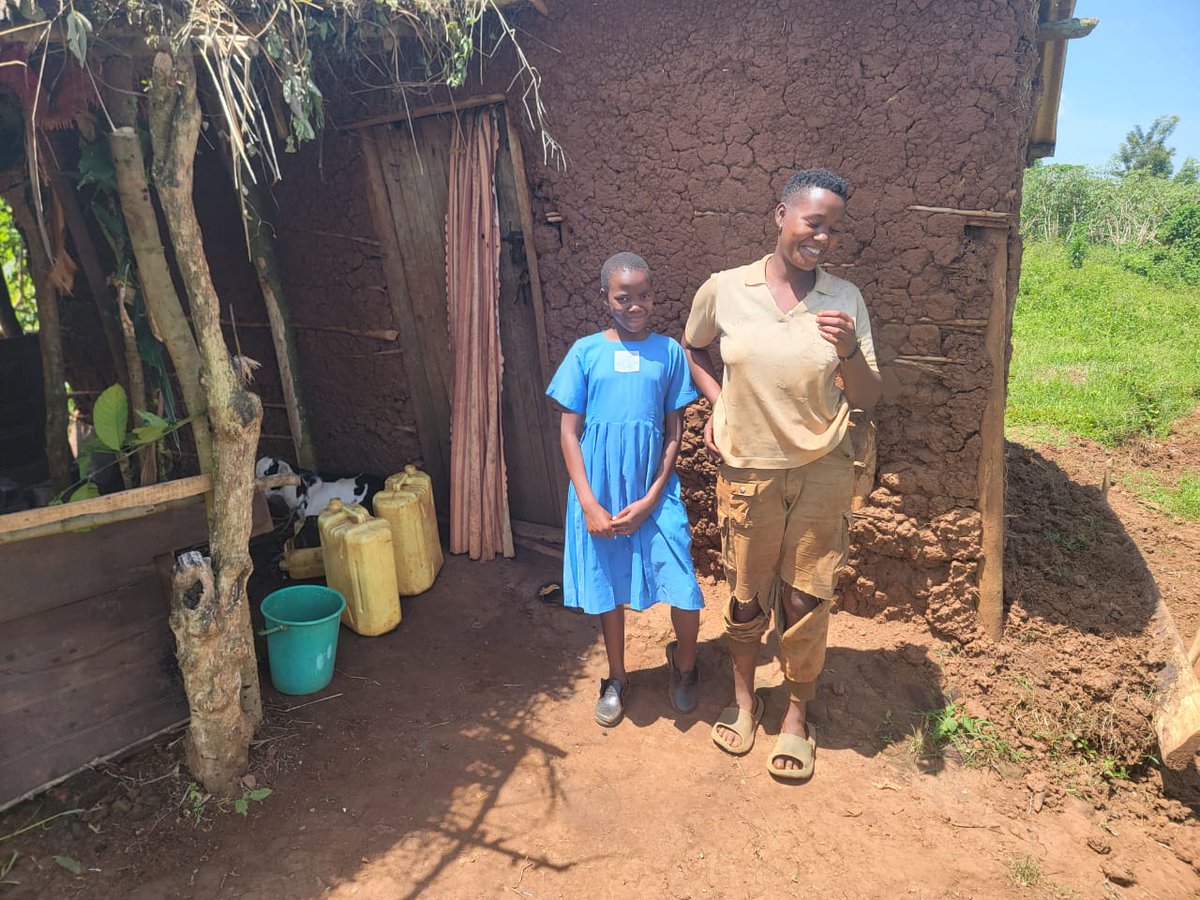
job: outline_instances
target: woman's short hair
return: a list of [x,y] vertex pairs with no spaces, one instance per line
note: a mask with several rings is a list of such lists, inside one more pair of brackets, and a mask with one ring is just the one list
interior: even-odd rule
[[848,200],[851,192],[850,186],[846,179],[831,170],[822,168],[810,168],[793,174],[784,187],[779,201],[787,206],[800,194],[816,189],[827,190],[842,198],[843,201]]

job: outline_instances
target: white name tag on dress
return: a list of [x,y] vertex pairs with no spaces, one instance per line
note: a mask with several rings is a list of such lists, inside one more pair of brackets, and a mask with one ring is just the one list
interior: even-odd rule
[[640,356],[639,351],[631,351],[623,349],[615,351],[614,362],[614,371],[620,373],[625,373],[638,372],[640,369]]

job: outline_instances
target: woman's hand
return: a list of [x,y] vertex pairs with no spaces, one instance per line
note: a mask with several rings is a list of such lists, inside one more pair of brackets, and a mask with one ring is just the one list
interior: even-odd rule
[[583,509],[585,517],[585,523],[588,533],[594,537],[613,538],[616,533],[613,525],[614,519],[608,511],[598,503],[584,505]]
[[823,339],[834,345],[837,355],[842,358],[849,357],[854,351],[857,344],[856,326],[853,318],[845,312],[830,310],[822,310],[817,313],[816,319],[819,332]]
[[637,531],[652,512],[656,504],[650,497],[645,497],[630,504],[614,516],[611,521],[612,529],[616,534],[629,535]]
[[704,427],[703,434],[703,439],[705,447],[711,458],[715,461],[719,462],[721,458],[720,452],[715,444],[714,435],[713,415],[710,415]]

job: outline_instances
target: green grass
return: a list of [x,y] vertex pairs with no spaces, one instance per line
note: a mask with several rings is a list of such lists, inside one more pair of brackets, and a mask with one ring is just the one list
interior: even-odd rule
[[906,741],[906,750],[919,761],[941,761],[947,749],[953,749],[967,766],[996,767],[1006,763],[1020,763],[1027,755],[1013,746],[989,720],[970,716],[957,703],[949,702],[944,707],[925,712],[920,722],[914,725]]
[[1114,447],[1138,435],[1166,436],[1173,421],[1198,405],[1200,395],[1200,287],[1169,288],[1120,267],[1096,247],[1080,269],[1070,269],[1062,246],[1031,241],[1026,243],[1020,291],[1015,311],[1007,422],[1014,434],[1028,428],[1060,430]]
[[1018,856],[1014,855],[1009,858],[1007,866],[1010,879],[1015,886],[1022,887],[1032,887],[1040,884],[1044,878],[1040,865],[1033,857],[1025,855]]
[[1174,517],[1194,521],[1200,521],[1200,473],[1186,471],[1173,485],[1164,483],[1158,475],[1152,472],[1130,474],[1125,480],[1129,487],[1140,497],[1152,503]]

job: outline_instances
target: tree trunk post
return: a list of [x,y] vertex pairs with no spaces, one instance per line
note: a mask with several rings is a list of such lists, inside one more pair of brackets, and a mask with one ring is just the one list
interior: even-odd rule
[[150,131],[154,154],[153,175],[187,295],[203,368],[203,380],[213,438],[213,502],[208,515],[215,589],[222,612],[221,644],[229,649],[228,661],[240,670],[242,707],[254,728],[262,720],[261,699],[246,586],[252,567],[249,553],[254,487],[254,462],[262,416],[260,398],[246,390],[232,362],[221,328],[219,302],[212,280],[193,203],[194,164],[201,124],[194,63],[189,52],[172,55],[161,51],[155,56],[150,84]]
[[200,382],[201,358],[172,279],[145,175],[145,165],[139,136],[134,126],[121,126],[107,137],[117,177],[120,204],[141,280],[146,308],[157,333],[165,344],[179,380],[187,413],[195,417],[191,423],[201,472],[210,472],[213,456],[210,426],[205,414],[207,400]]
[[6,338],[13,338],[22,336],[24,332],[16,314],[11,295],[5,280],[0,276],[0,337]]
[[[269,191],[247,177],[242,180],[238,200],[246,232],[248,253],[257,275],[267,314],[296,461],[302,468],[315,470],[318,466],[300,369],[298,348],[277,259],[275,234],[266,212],[272,199]],[[221,134],[221,143],[223,152],[219,154],[234,188],[238,187],[236,168],[238,164],[226,135]],[[203,105],[215,109],[220,102],[211,86],[206,90],[201,86]]]
[[52,152],[44,167],[50,179],[50,185],[62,208],[67,232],[71,238],[77,258],[92,297],[109,352],[116,381],[126,389],[128,396],[132,397],[132,385],[120,330],[112,306],[110,293],[101,262],[76,195],[76,188],[59,168]]
[[122,127],[109,135],[109,143],[117,178],[121,209],[137,264],[147,311],[156,331],[166,346],[179,380],[187,413],[194,416],[191,426],[198,453],[200,470],[205,473],[211,469],[212,443],[209,423],[206,417],[207,399],[201,383],[201,358],[172,279],[145,175],[145,164],[138,135],[135,129]]
[[72,460],[68,437],[68,413],[65,370],[59,309],[59,296],[51,277],[53,265],[40,238],[34,209],[23,187],[17,187],[6,196],[12,208],[14,221],[24,238],[28,252],[37,308],[45,411],[45,448],[51,483],[55,491],[62,491],[72,484],[71,465]]
[[225,637],[239,623],[227,621],[229,610],[218,595],[210,561],[195,550],[181,555],[174,564],[169,624],[176,639],[176,652],[190,709],[190,721],[185,740],[185,757],[188,768],[206,791],[220,798],[236,794],[238,783],[248,768],[248,748],[254,729],[241,704],[241,675],[235,647]]
[[[117,286],[116,304],[120,319],[129,379],[129,388],[128,399],[132,414],[131,422],[138,422],[137,412],[147,410],[147,396],[143,365],[138,347],[135,326],[126,307],[127,285],[121,284]],[[155,447],[151,444],[138,449],[139,467],[138,485],[142,486],[149,485],[157,480],[157,460]]]
[[312,469],[318,468],[299,368],[299,355],[275,255],[275,242],[268,225],[249,204],[261,201],[264,193],[250,185],[250,198],[243,208],[250,234],[250,247],[266,309],[281,380],[282,390],[298,464],[301,468]]

